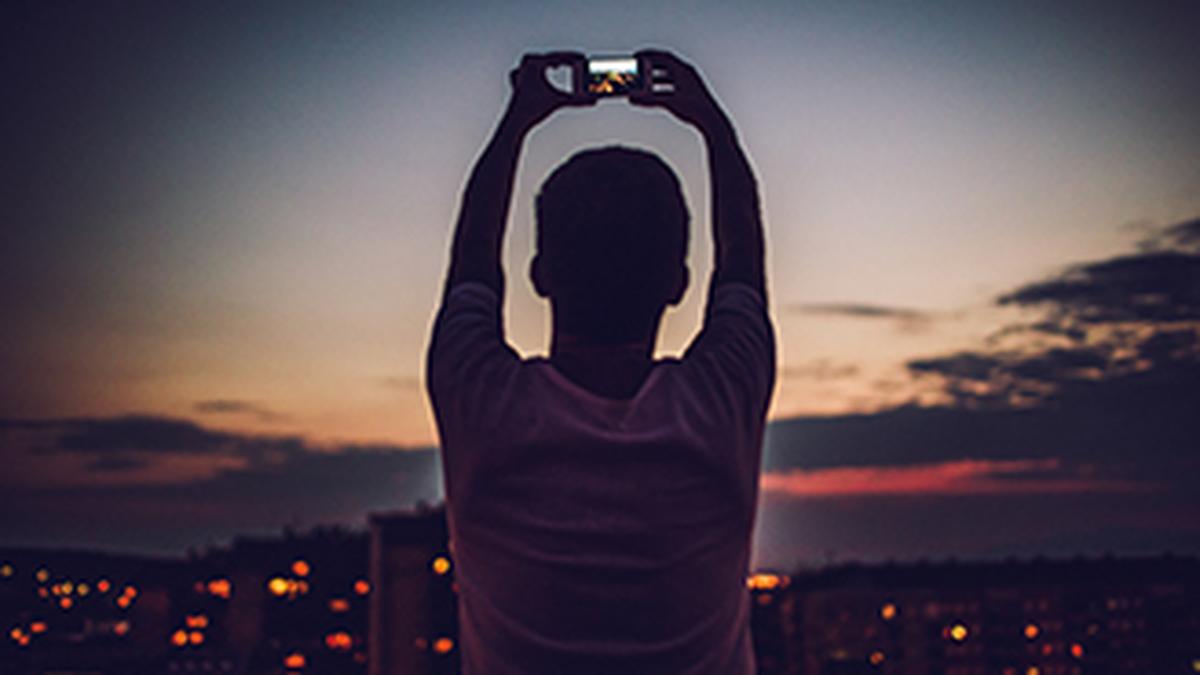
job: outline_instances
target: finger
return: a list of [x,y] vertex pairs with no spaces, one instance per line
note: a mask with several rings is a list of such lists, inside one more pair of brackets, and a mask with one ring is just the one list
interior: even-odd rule
[[636,91],[629,94],[628,98],[631,103],[635,105],[649,107],[664,107],[667,102],[663,100],[663,96],[650,91]]
[[663,50],[649,48],[637,51],[635,54],[636,57],[642,57],[659,60],[670,60],[674,59],[674,55],[667,51]]
[[575,51],[567,51],[556,51],[544,53],[539,55],[543,62],[552,66],[569,65],[583,61],[585,57],[582,53]]

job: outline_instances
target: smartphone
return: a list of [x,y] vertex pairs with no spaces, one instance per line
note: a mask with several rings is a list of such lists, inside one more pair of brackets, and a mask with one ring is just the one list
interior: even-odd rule
[[639,59],[633,56],[597,56],[588,58],[584,67],[586,71],[575,80],[583,85],[585,94],[595,97],[622,96],[643,89],[646,80]]

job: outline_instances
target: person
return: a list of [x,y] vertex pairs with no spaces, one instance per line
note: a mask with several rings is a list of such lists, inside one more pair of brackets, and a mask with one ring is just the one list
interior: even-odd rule
[[750,599],[746,586],[765,418],[774,383],[775,341],[767,310],[763,236],[756,183],[733,127],[693,67],[669,52],[647,50],[636,55],[652,68],[654,86],[631,94],[630,103],[664,109],[700,132],[708,151],[715,260],[702,328],[680,359],[653,357],[662,311],[681,300],[688,284],[686,259],[688,214],[674,171],[649,152],[613,146],[580,152],[551,174],[537,197],[537,248],[530,270],[534,288],[551,304],[553,333],[548,357],[521,358],[505,341],[501,308],[505,288],[501,247],[520,147],[530,130],[557,109],[594,104],[594,99],[556,89],[545,79],[546,68],[581,63],[582,55],[562,52],[526,55],[510,76],[513,93],[498,127],[470,175],[457,222],[442,302],[434,323],[427,358],[427,385],[440,437],[450,538],[458,586],[461,667],[463,675],[620,674],[748,675],[756,670],[749,627]]

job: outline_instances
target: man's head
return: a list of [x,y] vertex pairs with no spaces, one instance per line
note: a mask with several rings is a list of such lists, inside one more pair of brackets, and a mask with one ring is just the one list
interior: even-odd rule
[[576,324],[591,325],[612,337],[635,334],[650,316],[657,317],[664,306],[678,303],[687,287],[688,275],[685,263],[688,241],[689,215],[677,176],[662,159],[646,151],[614,146],[580,151],[554,170],[543,184],[536,200],[537,252],[530,271],[537,292],[553,301],[557,311],[571,312]]

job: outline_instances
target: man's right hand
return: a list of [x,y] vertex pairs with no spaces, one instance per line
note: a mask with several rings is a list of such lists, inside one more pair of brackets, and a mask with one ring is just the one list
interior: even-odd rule
[[658,50],[641,50],[635,56],[649,67],[650,83],[645,90],[632,93],[629,98],[631,103],[644,106],[665,108],[682,121],[697,127],[702,133],[709,134],[728,126],[729,121],[693,66],[669,52]]
[[524,133],[535,126],[559,108],[571,106],[595,106],[596,99],[585,95],[564,92],[551,85],[546,76],[546,69],[561,66],[577,67],[586,60],[582,53],[561,51],[557,52],[524,54],[520,64],[508,74],[513,91],[505,117]]

